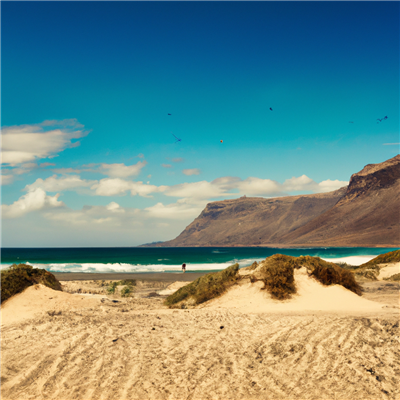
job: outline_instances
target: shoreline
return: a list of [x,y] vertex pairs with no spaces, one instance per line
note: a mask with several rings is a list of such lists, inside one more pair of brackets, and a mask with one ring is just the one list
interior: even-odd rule
[[184,272],[186,273],[178,272],[175,273],[167,272],[132,273],[90,273],[68,272],[52,272],[52,273],[58,281],[80,281],[103,280],[112,280],[135,279],[142,281],[151,281],[166,282],[185,281],[190,282],[208,273],[209,272]]

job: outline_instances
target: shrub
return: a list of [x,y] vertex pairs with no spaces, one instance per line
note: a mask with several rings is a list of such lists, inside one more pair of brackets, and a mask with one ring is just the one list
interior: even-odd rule
[[129,286],[126,286],[122,289],[120,293],[121,297],[129,297],[132,291],[132,286],[128,285]]
[[318,257],[305,256],[295,257],[278,254],[275,254],[262,262],[254,274],[257,279],[263,281],[265,285],[265,289],[270,293],[273,298],[281,300],[288,299],[296,292],[294,277],[294,268],[306,267],[310,275],[324,285],[339,284],[361,296],[362,291],[361,287],[356,281],[354,275],[351,271],[346,270],[333,263],[328,262]]
[[379,274],[379,267],[373,268],[367,268],[359,269],[355,271],[355,275],[360,276],[358,277],[363,277],[370,280],[378,280],[377,277]]
[[268,257],[265,261],[264,261],[256,274],[264,283],[264,288],[271,294],[272,298],[283,300],[291,298],[292,294],[296,293],[296,288],[294,280],[294,267],[297,267],[296,258],[279,254]]
[[382,278],[385,280],[390,281],[400,281],[400,273],[398,273],[396,274],[386,278]]
[[118,285],[123,285],[136,286],[137,282],[136,279],[125,279],[120,281],[119,281]]
[[299,265],[305,266],[310,271],[312,276],[324,285],[339,284],[350,290],[358,295],[362,295],[362,287],[356,282],[354,274],[350,271],[342,268],[334,263],[328,262],[318,257],[304,256],[298,258]]
[[110,294],[114,294],[117,286],[118,286],[118,282],[111,282],[108,287],[107,289],[107,293]]
[[52,289],[62,291],[61,285],[54,275],[43,269],[38,269],[26,264],[14,264],[7,269],[2,271],[1,272],[1,303],[14,295],[21,292],[28,287],[39,283],[51,288]]
[[221,295],[239,279],[237,273],[239,268],[239,264],[235,264],[222,271],[214,273],[210,273],[200,277],[193,282],[181,288],[165,299],[165,304],[171,308],[173,307],[186,306],[183,302],[189,303],[193,305],[197,305]]
[[368,266],[368,267],[379,264],[384,264],[389,263],[400,262],[400,250],[396,250],[391,252],[385,253],[378,256],[364,264],[360,265],[360,269],[361,268]]

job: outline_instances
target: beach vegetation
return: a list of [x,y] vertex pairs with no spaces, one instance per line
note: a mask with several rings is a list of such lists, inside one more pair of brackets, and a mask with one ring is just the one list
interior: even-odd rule
[[270,293],[272,298],[280,300],[288,299],[297,292],[294,279],[294,268],[297,267],[296,258],[279,254],[277,254],[267,258],[260,265],[257,269],[256,277],[260,280],[264,282],[264,288]]
[[137,282],[137,280],[135,279],[126,279],[119,281],[118,285],[123,285],[136,286]]
[[355,273],[356,276],[364,278],[370,280],[378,280],[378,275],[380,274],[380,270],[378,266],[375,265],[368,268],[364,268],[356,269],[354,273]]
[[353,272],[345,269],[333,263],[325,261],[318,257],[304,256],[296,257],[279,254],[276,254],[265,259],[253,273],[253,277],[252,281],[260,280],[264,282],[264,287],[271,295],[273,299],[281,300],[290,299],[297,291],[294,276],[294,270],[303,267],[307,269],[309,276],[315,279],[324,285],[339,284],[361,296],[362,290],[361,286],[357,283]]
[[125,286],[125,287],[121,289],[120,293],[121,297],[129,297],[132,291],[132,286],[129,285]]
[[350,270],[354,270],[358,268],[358,266],[351,265],[345,262],[338,262],[335,264],[344,269]]
[[116,294],[116,291],[118,291],[118,286],[125,286],[121,289],[120,293],[121,297],[129,297],[131,293],[132,293],[134,289],[133,287],[136,286],[136,279],[125,279],[125,280],[110,282],[107,288],[107,293],[110,294]]
[[385,278],[383,278],[384,280],[389,281],[400,281],[400,273],[396,273],[398,274],[395,274],[389,277]]
[[20,293],[28,287],[37,284],[42,284],[52,289],[62,291],[62,288],[60,283],[51,272],[42,269],[34,268],[30,265],[24,264],[14,264],[6,269],[1,271],[1,302],[5,301],[16,294]]
[[239,265],[237,263],[221,271],[207,274],[200,277],[188,285],[184,286],[174,293],[166,298],[165,304],[171,308],[185,308],[189,305],[193,306],[198,305],[221,295],[226,292],[228,288],[235,284],[239,278],[238,273]]
[[347,289],[361,296],[362,292],[362,288],[357,282],[353,272],[343,268],[334,263],[328,262],[318,257],[302,256],[298,258],[299,265],[307,268],[311,277],[313,277],[321,283],[325,285],[329,285],[336,284],[341,285]]
[[380,264],[387,264],[391,263],[400,262],[400,250],[396,250],[394,251],[382,254],[365,263],[360,265],[359,268],[369,267]]
[[111,282],[108,287],[107,289],[107,293],[110,294],[115,294],[115,291],[118,285],[118,282]]

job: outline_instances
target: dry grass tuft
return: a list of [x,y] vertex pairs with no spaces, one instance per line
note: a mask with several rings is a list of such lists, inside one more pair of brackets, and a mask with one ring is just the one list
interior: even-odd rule
[[389,252],[384,254],[382,254],[367,262],[359,266],[359,268],[368,267],[370,267],[379,264],[384,264],[391,263],[400,262],[400,250],[396,250],[396,251]]
[[338,284],[355,293],[361,297],[362,292],[362,287],[356,282],[354,274],[350,271],[342,268],[336,264],[323,260],[319,257],[303,256],[298,258],[299,265],[306,267],[310,271],[310,275],[326,286],[327,285]]
[[321,283],[325,285],[339,284],[361,296],[362,291],[361,287],[356,281],[354,275],[351,271],[342,268],[335,264],[323,260],[318,257],[304,256],[296,257],[277,254],[267,258],[260,265],[255,274],[256,278],[263,281],[265,285],[265,289],[270,293],[273,298],[281,300],[288,299],[296,292],[294,277],[294,268],[306,267],[309,272],[309,274]]
[[214,273],[210,273],[198,278],[197,280],[181,288],[165,299],[165,304],[171,308],[184,308],[188,305],[192,305],[194,306],[205,302],[221,295],[239,279],[237,272],[239,268],[239,264],[235,264],[222,271]]
[[38,269],[26,264],[20,264],[18,265],[14,264],[7,269],[1,272],[1,302],[5,301],[16,294],[21,292],[28,287],[39,283],[51,288],[52,289],[62,291],[61,285],[54,275],[43,269]]
[[400,281],[400,273],[398,273],[396,274],[386,278],[382,278],[386,281]]
[[271,295],[273,299],[283,300],[291,298],[291,296],[297,292],[294,280],[294,268],[297,267],[296,257],[287,256],[279,254],[277,254],[267,258],[260,266],[256,274],[258,278],[264,282],[264,287]]

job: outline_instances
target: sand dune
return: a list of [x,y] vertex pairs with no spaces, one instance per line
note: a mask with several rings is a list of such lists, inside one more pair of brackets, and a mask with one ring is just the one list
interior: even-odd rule
[[40,284],[28,287],[25,291],[12,297],[1,306],[1,324],[12,324],[35,318],[37,314],[40,315],[49,311],[53,312],[68,311],[79,309],[81,310],[93,307],[98,306],[100,302],[100,298],[94,298],[82,295],[73,295],[59,291],[53,290],[43,285]]
[[385,278],[388,278],[396,274],[400,274],[400,262],[396,262],[398,263],[383,264],[379,264],[380,270],[378,277],[377,276],[378,280],[381,280]]
[[[199,309],[171,310],[162,305],[162,299],[127,298],[116,303],[93,296],[85,296],[59,292],[43,287],[31,287],[8,301],[2,306],[1,366],[2,398],[11,400],[40,399],[108,399],[113,400],[136,399],[202,400],[207,399],[346,399],[350,400],[397,399],[400,393],[398,385],[400,351],[398,308],[387,307],[382,303],[369,301],[339,288],[315,288],[301,270],[295,275],[299,286],[298,297],[282,304],[279,312],[256,284],[248,287],[246,283],[222,297]],[[320,305],[305,311],[298,306],[303,301],[310,303],[317,290],[319,295],[331,299],[336,296],[335,305],[318,312]],[[248,303],[242,308],[225,307],[240,293],[248,293]],[[383,288],[389,287],[393,296],[398,295],[398,284],[373,282]],[[352,316],[342,310],[345,302]],[[376,290],[376,296],[381,296],[384,290]],[[318,295],[313,301],[319,303]]]
[[325,286],[316,280],[308,276],[307,269],[304,267],[294,271],[295,282],[298,293],[294,295],[292,299],[283,301],[272,299],[270,294],[266,290],[261,290],[264,286],[263,282],[250,283],[250,279],[243,279],[239,285],[235,285],[223,296],[207,303],[204,307],[237,309],[243,312],[260,312],[264,313],[275,312],[279,313],[283,312],[324,311],[343,313],[366,312],[379,312],[383,308],[382,304],[365,299],[346,289],[340,285]]

